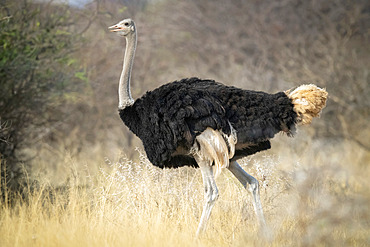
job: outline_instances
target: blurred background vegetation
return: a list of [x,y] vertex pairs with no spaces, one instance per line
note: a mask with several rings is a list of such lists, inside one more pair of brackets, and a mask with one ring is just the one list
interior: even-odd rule
[[369,52],[370,2],[365,0],[329,0],[325,1],[285,0],[281,1],[265,0],[236,0],[228,1],[190,0],[186,1],[174,0],[96,0],[92,1],[0,0],[0,151],[2,184],[17,188],[22,183],[21,174],[48,174],[55,183],[62,181],[65,168],[60,166],[67,158],[85,159],[84,164],[93,170],[107,157],[115,156],[121,151],[131,159],[136,159],[135,147],[141,147],[140,141],[124,127],[117,113],[117,90],[125,43],[123,39],[108,32],[107,27],[125,18],[135,19],[138,30],[138,47],[133,70],[132,89],[134,98],[165,83],[185,77],[211,78],[229,85],[234,85],[242,88],[272,92],[288,89],[303,83],[314,83],[327,89],[330,97],[321,117],[308,127],[303,127],[295,139],[278,136],[273,142],[274,147],[269,153],[277,153],[283,161],[296,160],[308,165],[319,162],[341,167],[356,167],[356,172],[360,173],[367,169],[370,159],[370,117]]

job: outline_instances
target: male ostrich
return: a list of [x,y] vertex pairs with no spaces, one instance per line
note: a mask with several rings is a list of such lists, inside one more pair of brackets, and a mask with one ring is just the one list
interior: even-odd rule
[[108,28],[126,39],[126,47],[122,71],[119,83],[119,115],[128,128],[142,140],[147,155],[152,164],[161,168],[175,168],[185,166],[199,167],[201,171],[205,190],[205,203],[197,231],[197,235],[204,231],[218,194],[215,178],[223,168],[227,168],[253,196],[253,205],[260,227],[264,228],[266,224],[259,195],[259,185],[257,180],[242,169],[236,160],[263,150],[270,149],[270,140],[277,133],[282,131],[290,136],[294,134],[296,124],[309,124],[313,117],[317,117],[326,103],[327,92],[314,85],[303,85],[293,90],[271,94],[261,92],[251,91],[223,85],[212,80],[203,80],[196,78],[190,78],[166,84],[154,90],[135,100],[131,97],[130,86],[131,71],[135,52],[137,36],[135,23],[130,19],[126,19]]

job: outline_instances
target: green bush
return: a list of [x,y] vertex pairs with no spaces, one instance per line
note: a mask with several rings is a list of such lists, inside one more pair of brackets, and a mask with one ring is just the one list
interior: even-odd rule
[[27,159],[32,158],[19,152],[25,147],[34,145],[56,124],[64,118],[59,106],[69,103],[73,95],[84,87],[86,77],[83,71],[77,71],[78,65],[72,54],[76,46],[82,42],[78,35],[74,34],[71,30],[73,24],[71,9],[67,6],[56,6],[45,4],[34,4],[28,0],[17,1],[1,1],[0,6],[0,133],[0,158],[3,171],[1,176],[3,183],[6,175],[8,181],[12,182],[9,187],[18,186],[21,173],[20,164],[27,164]]

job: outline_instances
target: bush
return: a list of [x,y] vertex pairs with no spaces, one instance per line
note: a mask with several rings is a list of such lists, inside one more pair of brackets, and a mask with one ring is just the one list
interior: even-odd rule
[[12,182],[8,186],[16,188],[19,184],[19,177],[22,173],[20,167],[20,163],[26,163],[30,157],[21,152],[24,147],[33,146],[58,123],[63,120],[63,116],[58,106],[69,103],[73,98],[74,92],[82,89],[86,79],[83,72],[77,70],[77,64],[72,55],[73,50],[81,41],[78,35],[71,33],[71,12],[68,6],[56,6],[33,4],[28,0],[23,1],[2,1],[0,5],[0,81],[1,88],[0,95],[0,156],[1,164],[6,173],[2,172],[2,181],[8,175],[7,181]]

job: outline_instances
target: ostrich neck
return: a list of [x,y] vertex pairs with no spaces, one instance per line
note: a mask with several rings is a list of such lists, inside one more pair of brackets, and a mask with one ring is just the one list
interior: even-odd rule
[[120,78],[119,87],[119,109],[123,109],[128,106],[132,105],[134,102],[134,100],[131,95],[130,84],[131,72],[135,53],[136,45],[136,33],[133,33],[133,34],[126,37],[126,48],[124,57],[123,68]]

